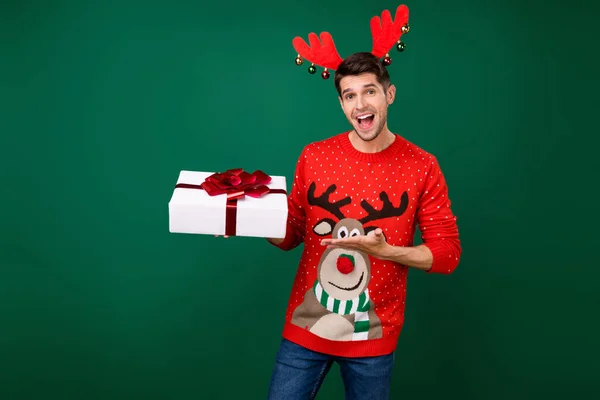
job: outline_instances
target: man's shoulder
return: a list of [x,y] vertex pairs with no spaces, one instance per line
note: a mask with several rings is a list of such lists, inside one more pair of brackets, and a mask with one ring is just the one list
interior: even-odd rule
[[334,152],[340,148],[340,144],[339,139],[341,135],[347,134],[347,132],[340,132],[326,138],[310,142],[303,147],[302,153],[305,155],[312,155],[316,153],[330,153]]
[[310,143],[306,146],[310,146],[314,148],[326,148],[329,146],[335,145],[337,147],[339,144],[339,139],[342,135],[346,135],[349,133],[347,132],[340,132],[332,135],[323,139],[318,140]]
[[405,144],[402,154],[403,154],[405,158],[418,158],[418,160],[426,162],[437,162],[436,156],[434,153],[415,143],[411,141],[404,137],[401,137]]

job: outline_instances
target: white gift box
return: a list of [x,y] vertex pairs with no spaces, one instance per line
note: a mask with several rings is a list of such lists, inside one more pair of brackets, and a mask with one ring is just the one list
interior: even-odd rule
[[[176,187],[169,202],[169,228],[171,233],[205,234],[226,235],[227,199],[227,194],[222,194],[211,196],[204,189]],[[285,238],[288,211],[287,195],[280,193],[268,193],[258,198],[245,196],[236,201],[235,236],[259,237],[268,238]],[[209,172],[188,171],[184,170],[180,172],[177,183],[200,185],[213,173]],[[271,182],[265,185],[272,189],[286,190],[286,179],[282,176],[271,176]]]

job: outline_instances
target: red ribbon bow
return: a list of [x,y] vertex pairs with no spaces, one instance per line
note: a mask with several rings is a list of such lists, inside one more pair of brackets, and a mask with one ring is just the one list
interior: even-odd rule
[[247,196],[258,198],[270,192],[270,188],[266,185],[271,182],[271,177],[262,171],[258,170],[251,174],[239,168],[228,170],[222,173],[215,173],[205,179],[201,186],[210,196],[214,196],[223,194],[227,194],[227,199],[238,199]]

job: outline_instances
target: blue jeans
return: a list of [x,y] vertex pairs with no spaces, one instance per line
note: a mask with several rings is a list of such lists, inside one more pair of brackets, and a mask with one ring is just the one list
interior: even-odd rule
[[312,351],[287,340],[283,339],[276,357],[274,370],[271,379],[268,395],[268,400],[305,400],[314,399],[333,363],[337,362],[339,366],[344,385],[346,400],[387,400],[389,396],[390,386],[394,361],[394,353],[382,356],[374,357],[349,358],[332,356]]

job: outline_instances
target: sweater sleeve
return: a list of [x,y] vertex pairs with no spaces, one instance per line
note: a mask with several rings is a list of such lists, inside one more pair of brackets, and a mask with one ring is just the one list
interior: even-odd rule
[[429,248],[433,255],[433,263],[429,273],[451,274],[458,265],[462,249],[460,243],[458,230],[456,222],[457,218],[452,213],[447,184],[437,159],[434,156],[424,178],[425,184],[420,196],[417,218],[423,244]]
[[281,243],[277,244],[269,242],[279,248],[286,251],[292,250],[298,246],[304,241],[305,231],[305,214],[303,204],[303,200],[305,196],[304,172],[305,150],[303,150],[297,162],[291,191],[288,195],[288,213],[285,237]]

